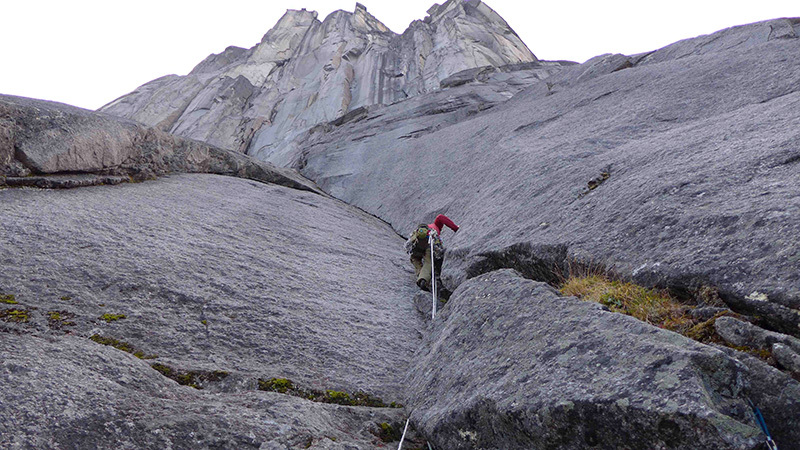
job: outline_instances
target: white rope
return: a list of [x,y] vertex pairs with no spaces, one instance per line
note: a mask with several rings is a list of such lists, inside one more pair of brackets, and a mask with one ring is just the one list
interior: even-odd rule
[[431,274],[431,281],[432,303],[432,320],[435,320],[437,298],[436,297],[436,285],[435,268],[434,247],[433,230],[429,234],[430,252]]
[[401,450],[402,448],[403,442],[406,435],[406,434],[410,420],[410,415],[409,418],[408,418],[402,435],[398,448],[398,450]]

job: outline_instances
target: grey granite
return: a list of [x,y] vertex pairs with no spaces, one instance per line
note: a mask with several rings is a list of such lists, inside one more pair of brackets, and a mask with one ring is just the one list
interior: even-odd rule
[[[621,314],[608,312],[597,304],[559,296],[551,286],[525,279],[513,270],[505,269],[476,277],[460,285],[442,311],[408,375],[408,405],[413,422],[439,448],[526,449],[536,448],[723,449],[761,448],[760,432],[745,398],[750,381],[746,367],[723,352]],[[797,431],[775,435],[790,448]],[[787,414],[800,414],[795,398],[788,406]],[[789,379],[789,385],[796,389],[798,383]]]

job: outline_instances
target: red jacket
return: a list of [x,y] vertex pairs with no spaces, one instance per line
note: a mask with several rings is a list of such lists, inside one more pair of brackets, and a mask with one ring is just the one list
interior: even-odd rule
[[440,214],[435,219],[433,223],[428,225],[428,226],[436,231],[438,236],[441,232],[443,224],[455,232],[457,232],[459,228],[451,219],[444,215]]

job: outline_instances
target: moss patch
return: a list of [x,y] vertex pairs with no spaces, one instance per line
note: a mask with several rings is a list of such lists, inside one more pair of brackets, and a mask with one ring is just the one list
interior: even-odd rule
[[276,392],[284,394],[290,390],[294,389],[294,385],[290,380],[283,378],[273,378],[266,381],[258,378],[258,386],[259,390],[267,391]]
[[26,323],[30,320],[30,311],[23,309],[8,309],[0,311],[0,319],[1,319],[7,322]]
[[182,385],[192,387],[199,390],[204,388],[199,383],[206,382],[218,382],[230,375],[225,371],[183,371],[172,368],[164,364],[158,363],[152,363],[151,367],[166,377],[171,379]]
[[379,430],[377,436],[382,441],[387,443],[395,442],[401,440],[402,434],[399,427],[393,426],[390,424],[385,422],[383,423],[379,423],[378,426]]
[[63,296],[62,296],[59,298],[63,301],[68,301],[72,300],[72,297],[67,295]]
[[9,304],[18,304],[18,303],[15,298],[15,295],[11,294],[0,294],[0,303]]
[[142,351],[135,348],[135,347],[128,343],[111,338],[97,335],[92,335],[89,339],[97,343],[113,347],[117,349],[131,354],[140,359],[153,359],[158,357],[158,355],[147,355]]
[[127,317],[123,314],[111,314],[107,313],[102,315],[99,319],[105,321],[109,323],[115,321],[124,319]]
[[71,320],[75,318],[75,315],[67,311],[49,311],[48,314],[48,324],[50,328],[59,330],[65,327],[71,326],[75,326],[77,324]]
[[350,406],[383,407],[401,408],[402,405],[393,402],[387,406],[380,398],[372,396],[364,392],[360,391],[351,394],[340,391],[328,390],[322,391],[302,388],[294,384],[291,380],[283,378],[273,378],[268,380],[258,379],[258,389],[265,391],[276,392],[284,394],[296,396],[317,402],[328,403]]

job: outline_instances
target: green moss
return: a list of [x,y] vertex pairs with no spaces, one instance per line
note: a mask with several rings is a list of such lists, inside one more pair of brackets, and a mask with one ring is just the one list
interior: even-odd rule
[[27,323],[30,318],[30,311],[26,310],[16,309],[8,309],[0,312],[0,318],[7,322]]
[[156,355],[147,355],[143,352],[134,348],[131,344],[108,337],[105,337],[97,335],[93,335],[88,339],[100,344],[110,346],[122,351],[133,354],[136,357],[140,359],[153,359],[159,357]]
[[340,391],[328,390],[322,391],[302,388],[295,385],[291,380],[283,378],[272,378],[268,380],[258,379],[258,389],[264,391],[275,392],[300,397],[309,400],[317,402],[338,404],[348,406],[387,407],[398,408],[403,406],[393,402],[387,406],[380,398],[371,396],[364,392],[358,391],[353,394]]
[[169,378],[173,377],[172,376],[172,370],[170,367],[163,364],[158,363],[154,363],[150,365],[152,366],[151,367],[163,375]]
[[220,381],[229,375],[229,372],[219,370],[213,371],[180,371],[160,363],[154,363],[150,366],[166,377],[175,381],[182,385],[188,386],[199,390],[203,389],[199,382],[215,382]]
[[74,322],[70,320],[76,317],[75,315],[67,311],[49,311],[48,314],[48,325],[53,329],[61,329],[67,326],[74,326],[77,324]]
[[208,321],[204,319],[202,320],[201,321],[202,324],[207,326],[208,325]]
[[115,321],[124,319],[127,317],[123,314],[111,314],[107,313],[102,315],[99,319],[105,321],[109,323]]
[[11,294],[0,294],[0,303],[11,304],[18,304],[18,303],[15,298],[15,295]]
[[290,380],[283,378],[273,378],[267,381],[265,381],[260,379],[258,380],[259,390],[269,391],[276,392],[284,394],[290,390],[294,389],[294,385]]
[[70,296],[64,295],[66,296],[62,296],[59,298],[63,301],[68,301],[72,300],[72,297]]
[[326,390],[324,403],[331,403],[343,405],[351,405],[353,402],[348,394],[344,392],[330,390]]
[[383,422],[378,424],[379,429],[378,438],[387,443],[398,441],[401,439],[401,433],[398,428],[395,427],[388,423]]

